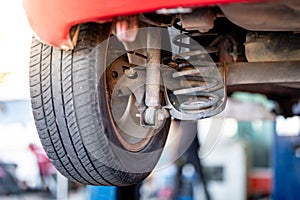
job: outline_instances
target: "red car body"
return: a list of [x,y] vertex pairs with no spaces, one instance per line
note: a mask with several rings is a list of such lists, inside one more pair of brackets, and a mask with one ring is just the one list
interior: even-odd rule
[[33,30],[41,40],[51,45],[62,48],[70,48],[72,44],[69,37],[70,28],[75,25],[86,22],[99,21],[109,21],[116,17],[148,12],[153,12],[160,9],[169,8],[205,6],[212,5],[239,2],[252,2],[258,0],[188,0],[153,0],[149,1],[131,0],[113,0],[109,1],[89,0],[88,2],[84,0],[75,0],[77,1],[69,0],[52,0],[48,1],[34,0],[24,0],[24,6],[28,19]]

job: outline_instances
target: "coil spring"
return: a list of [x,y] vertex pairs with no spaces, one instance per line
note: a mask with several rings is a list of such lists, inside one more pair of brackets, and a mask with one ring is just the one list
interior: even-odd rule
[[[172,42],[179,47],[179,53],[172,57],[173,62],[178,63],[178,71],[172,74],[173,78],[178,79],[185,83],[185,88],[178,88],[173,90],[173,94],[179,99],[176,108],[178,110],[171,112],[174,117],[183,120],[195,120],[212,116],[222,111],[222,107],[224,102],[224,86],[222,78],[220,77],[216,68],[216,64],[212,60],[209,54],[217,53],[218,49],[214,47],[223,37],[218,37],[207,46],[203,48],[195,41],[191,38],[197,37],[210,36],[215,36],[215,34],[210,34],[192,33],[190,34],[179,34],[173,38]],[[189,38],[189,43],[182,41],[186,38]],[[181,48],[185,48],[189,51],[181,52]]]

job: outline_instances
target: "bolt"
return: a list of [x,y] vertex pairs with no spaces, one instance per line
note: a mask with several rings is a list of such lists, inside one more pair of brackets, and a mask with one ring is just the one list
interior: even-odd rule
[[164,117],[163,113],[159,112],[158,113],[158,121],[163,121],[165,117]]
[[127,69],[124,71],[126,76],[131,79],[137,78],[137,72],[134,70],[136,69],[130,68],[128,69]]
[[160,109],[162,110],[158,110],[158,116],[157,117],[158,121],[162,121],[166,118],[170,117],[168,110],[167,110],[164,108]]

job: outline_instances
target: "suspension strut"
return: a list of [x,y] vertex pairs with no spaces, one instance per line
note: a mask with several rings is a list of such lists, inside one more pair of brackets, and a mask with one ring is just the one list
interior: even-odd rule
[[152,126],[157,126],[158,110],[160,107],[160,84],[161,80],[160,69],[160,60],[161,34],[160,29],[152,29],[150,28],[147,32],[147,57],[148,57],[146,65],[146,88],[145,103],[147,107],[144,114],[144,120],[147,125]]
[[[164,80],[165,88],[165,95],[168,104],[167,106],[170,111],[171,116],[177,119],[184,120],[196,120],[213,116],[221,112],[225,106],[225,88],[222,75],[221,77],[215,63],[209,54],[215,53],[219,50],[213,46],[221,39],[218,37],[207,46],[205,47],[200,46],[193,38],[197,37],[212,36],[211,34],[193,33],[191,34],[180,34],[174,37],[172,41],[180,49],[178,53],[172,57],[172,62],[176,62],[178,67],[176,72],[172,71],[172,80],[168,79],[168,78]],[[174,82],[181,83],[174,86]],[[183,47],[186,51],[182,51]],[[169,75],[164,75],[164,77],[168,76]]]

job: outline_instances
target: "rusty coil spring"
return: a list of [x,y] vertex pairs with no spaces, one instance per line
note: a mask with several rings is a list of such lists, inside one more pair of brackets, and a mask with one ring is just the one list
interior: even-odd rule
[[[213,46],[221,39],[219,38],[215,39],[209,46],[202,47],[195,41],[191,38],[204,36],[200,33],[193,33],[191,34],[179,34],[172,39],[172,42],[179,47],[179,53],[173,56],[172,60],[178,64],[178,72],[173,73],[173,78],[180,79],[180,81],[185,83],[183,88],[178,88],[173,90],[173,94],[177,96],[180,99],[177,108],[179,112],[180,112],[190,120],[195,118],[198,119],[208,117],[214,114],[214,110],[218,107],[218,102],[223,98],[222,93],[216,91],[223,88],[224,84],[220,78],[214,75],[216,69],[215,64],[212,60],[209,54],[217,53],[218,49]],[[181,48],[185,48],[187,51],[181,53]]]

